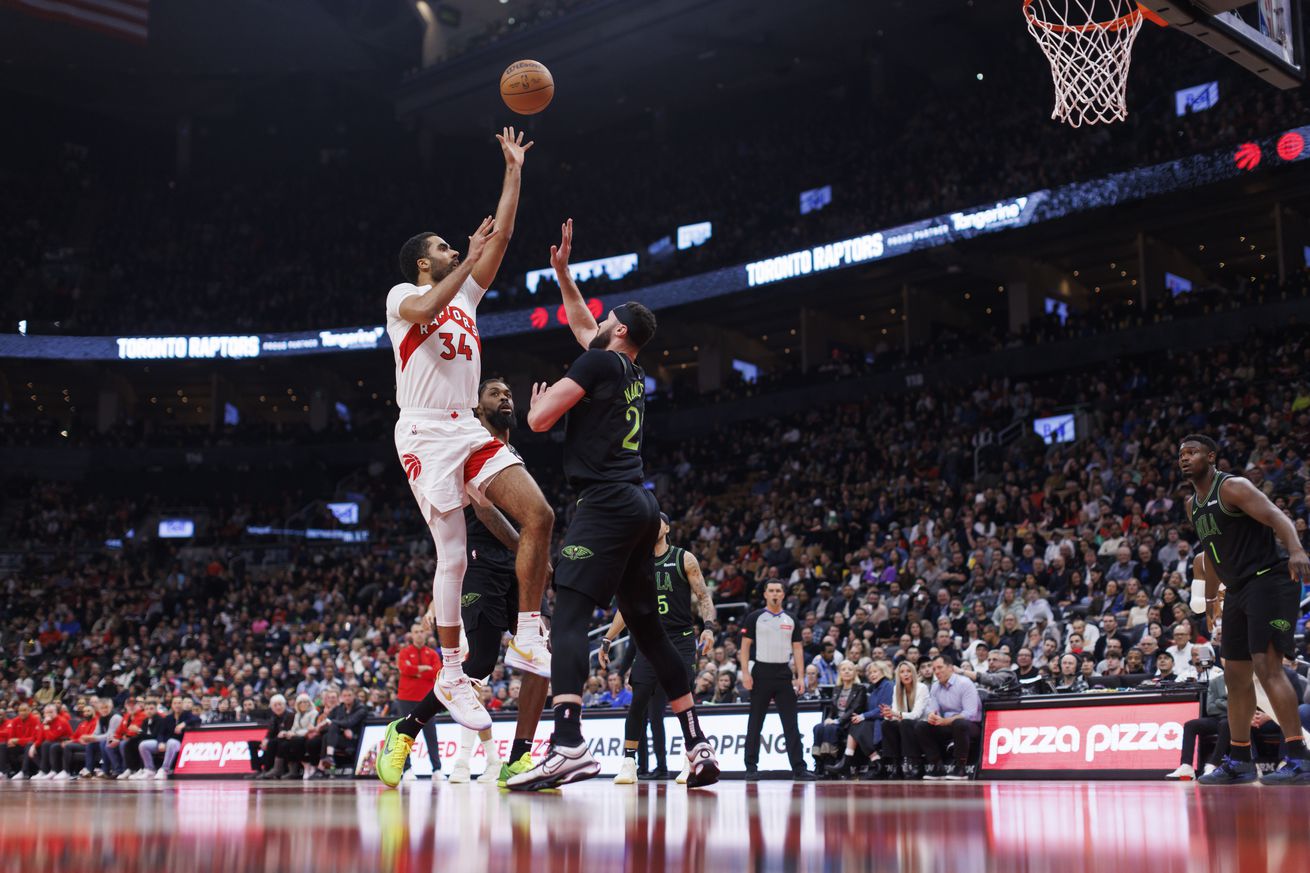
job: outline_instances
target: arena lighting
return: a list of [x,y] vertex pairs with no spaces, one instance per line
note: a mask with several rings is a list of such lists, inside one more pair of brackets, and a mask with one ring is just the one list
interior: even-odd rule
[[[1236,164],[1236,148],[1228,148],[999,201],[866,234],[853,227],[848,238],[827,244],[595,299],[596,312],[633,299],[655,309],[691,304],[747,290],[755,286],[871,262],[967,240],[983,234],[1042,223],[1232,179],[1246,172]],[[242,336],[121,337],[107,336],[41,336],[0,333],[0,358],[104,360],[232,359],[390,349],[384,327],[368,326]],[[507,337],[564,325],[546,306],[485,314],[478,319],[480,336],[487,338]],[[1310,124],[1244,145],[1258,155],[1282,142],[1282,160],[1295,163],[1310,158],[1304,144],[1310,133]],[[1301,148],[1294,158],[1286,158],[1299,137]],[[636,254],[620,257],[636,268]],[[549,271],[536,271],[538,281]]]

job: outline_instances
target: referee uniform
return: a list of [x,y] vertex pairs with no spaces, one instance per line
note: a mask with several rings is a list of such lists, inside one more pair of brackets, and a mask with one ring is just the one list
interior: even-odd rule
[[794,676],[790,662],[793,656],[793,644],[802,642],[800,624],[793,616],[781,611],[776,613],[760,608],[745,619],[743,636],[751,640],[754,663],[751,669],[753,685],[750,695],[750,706],[746,740],[745,763],[748,775],[758,770],[761,731],[770,703],[776,701],[793,773],[805,773],[797,711],[797,698],[793,684]]

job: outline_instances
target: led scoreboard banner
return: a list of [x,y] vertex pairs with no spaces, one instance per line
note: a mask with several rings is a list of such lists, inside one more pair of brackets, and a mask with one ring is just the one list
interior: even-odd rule
[[[1034,225],[1098,209],[1213,184],[1273,166],[1306,160],[1310,125],[1226,149],[1114,174],[1103,178],[1030,193],[878,231],[855,234],[847,238],[632,291],[588,300],[589,309],[596,315],[629,299],[658,310],[925,250],[1000,231]],[[239,335],[113,336],[42,336],[21,334],[0,334],[0,358],[154,361],[159,360],[227,360],[389,349],[390,341],[381,325],[304,331]],[[551,305],[483,315],[477,320],[481,337],[503,337],[566,326],[564,307]],[[587,274],[623,275],[637,268],[637,254],[627,254],[587,264]],[[533,287],[551,272],[539,269],[528,274]]]

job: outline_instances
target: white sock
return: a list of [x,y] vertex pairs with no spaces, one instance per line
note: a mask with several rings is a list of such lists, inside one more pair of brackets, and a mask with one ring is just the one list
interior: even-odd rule
[[482,747],[487,757],[489,763],[500,763],[501,759],[494,739],[494,735],[489,735],[487,738],[482,740]]
[[448,681],[453,681],[464,675],[462,667],[462,659],[459,647],[447,648],[443,646],[440,650],[443,664],[442,671],[442,677]]
[[467,763],[471,756],[474,745],[477,740],[478,736],[476,732],[465,728],[461,728],[461,738],[460,745],[456,760]]
[[540,611],[519,611],[517,621],[517,631],[515,635],[516,640],[527,642],[534,641],[541,637]]
[[847,748],[844,754],[849,757],[853,757],[855,753],[853,749]]

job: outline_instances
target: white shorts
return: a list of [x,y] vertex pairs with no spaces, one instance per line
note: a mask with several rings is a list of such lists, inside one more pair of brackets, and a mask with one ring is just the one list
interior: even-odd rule
[[403,410],[394,429],[397,452],[415,498],[426,518],[434,514],[443,514],[467,505],[471,498],[485,504],[482,491],[499,472],[523,462],[499,440],[491,436],[470,410]]

